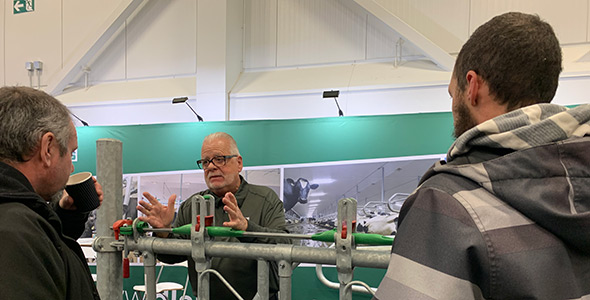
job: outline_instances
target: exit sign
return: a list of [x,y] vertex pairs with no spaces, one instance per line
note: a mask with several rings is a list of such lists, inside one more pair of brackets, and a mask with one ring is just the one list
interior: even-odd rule
[[13,0],[13,14],[17,14],[34,11],[34,0]]

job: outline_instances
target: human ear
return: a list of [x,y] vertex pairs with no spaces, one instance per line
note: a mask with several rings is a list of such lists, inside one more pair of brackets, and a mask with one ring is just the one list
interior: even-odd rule
[[239,172],[241,172],[243,168],[243,164],[242,157],[238,155],[237,160],[239,167]]
[[40,158],[44,166],[48,167],[51,166],[52,162],[52,157],[56,155],[55,151],[53,147],[57,141],[54,134],[51,132],[47,132],[41,137],[39,151]]
[[466,75],[467,87],[467,98],[469,102],[472,106],[477,106],[478,102],[478,92],[480,87],[480,83],[479,81],[480,79],[478,75],[475,71],[471,70],[469,71],[468,71]]

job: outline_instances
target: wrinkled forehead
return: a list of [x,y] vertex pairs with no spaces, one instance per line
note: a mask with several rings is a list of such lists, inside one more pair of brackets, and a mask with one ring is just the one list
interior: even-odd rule
[[204,141],[201,150],[201,154],[202,158],[208,157],[212,157],[218,155],[229,155],[230,150],[230,146],[229,142],[225,139],[221,138],[217,138],[215,139],[209,139]]

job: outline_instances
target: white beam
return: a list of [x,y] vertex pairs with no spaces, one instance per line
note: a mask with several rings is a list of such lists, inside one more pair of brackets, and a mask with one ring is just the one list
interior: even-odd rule
[[46,91],[50,94],[54,96],[61,94],[66,87],[81,73],[83,68],[110,42],[118,30],[133,13],[140,10],[150,0],[130,0],[123,1],[96,31],[95,34],[88,35],[80,44],[77,50],[69,57],[68,61],[64,61],[64,67],[54,77],[50,79]]
[[429,58],[442,69],[446,71],[450,71],[453,69],[455,59],[448,53],[439,46],[430,40],[411,26],[389,11],[374,0],[344,0],[347,1],[352,1],[362,8],[367,12],[371,14],[404,37],[418,48],[425,56]]

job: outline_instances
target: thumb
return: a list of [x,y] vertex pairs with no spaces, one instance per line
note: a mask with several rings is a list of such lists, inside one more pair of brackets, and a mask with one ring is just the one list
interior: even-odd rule
[[174,208],[175,206],[176,196],[177,198],[176,194],[172,194],[169,198],[168,201],[168,205],[169,209],[170,207]]

